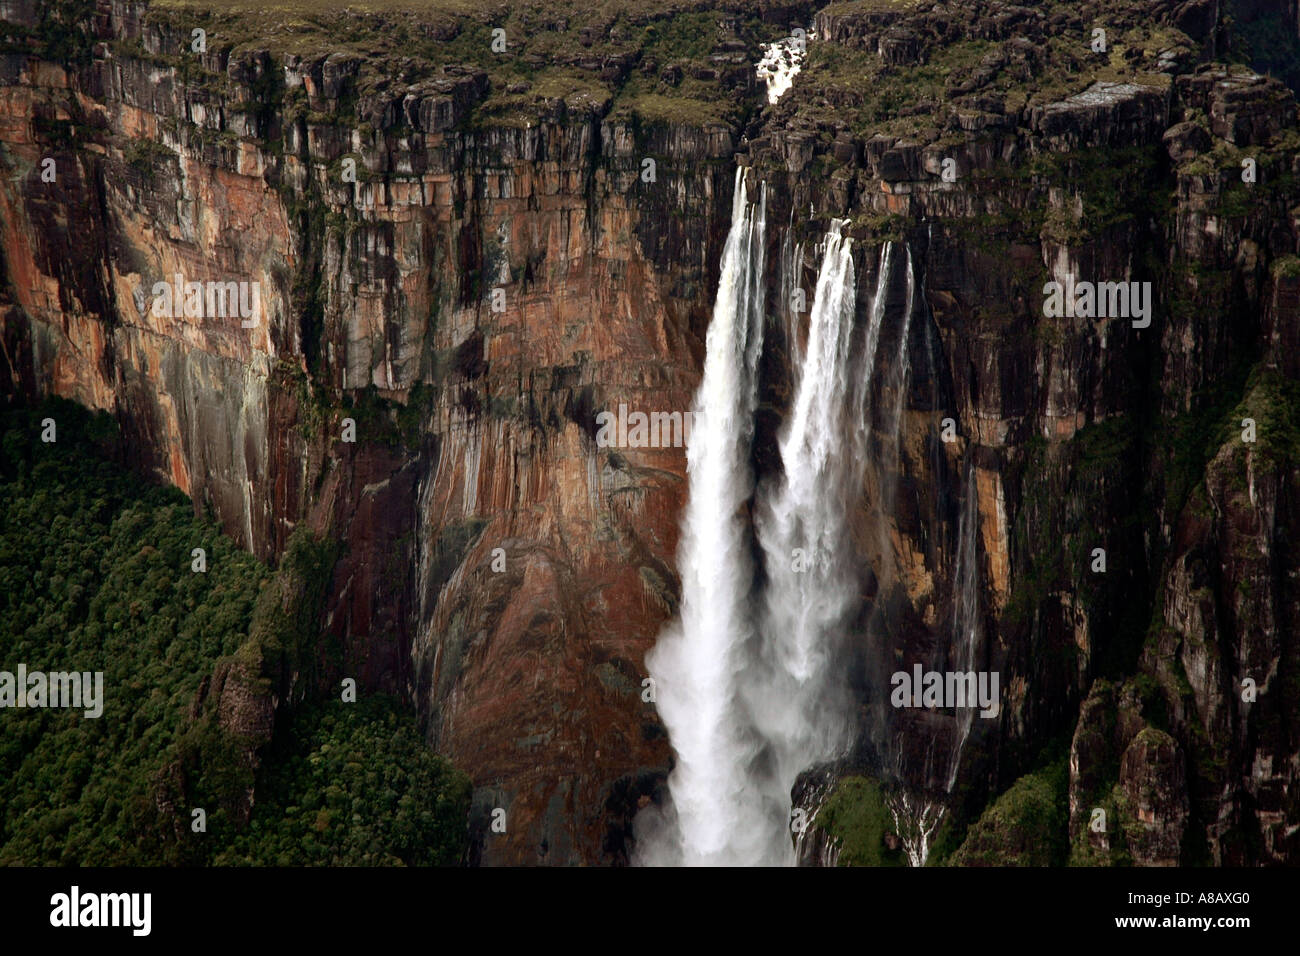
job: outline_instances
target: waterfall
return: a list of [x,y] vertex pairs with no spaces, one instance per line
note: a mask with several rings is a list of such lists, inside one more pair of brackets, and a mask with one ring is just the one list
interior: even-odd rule
[[[859,325],[852,243],[837,220],[826,233],[805,339],[799,337],[791,307],[803,254],[788,235],[782,245],[781,310],[792,360],[793,400],[777,440],[782,469],[756,489],[750,461],[764,314],[765,193],[750,204],[743,170],[737,173],[731,226],[724,252],[687,457],[689,489],[678,556],[682,585],[681,615],[664,630],[646,660],[675,756],[664,806],[648,808],[637,816],[635,862],[653,865],[793,865],[800,854],[834,860],[835,847],[795,844],[791,830],[792,790],[801,771],[846,753],[855,730],[842,653],[860,600],[861,566],[851,531],[871,453],[872,423],[880,425],[887,456],[898,456],[908,374],[908,340],[916,291],[910,250],[906,250],[906,300],[895,354],[881,350],[887,303],[900,257],[895,243],[884,244],[865,322]],[[881,477],[874,526],[893,501],[893,481]],[[754,543],[762,557],[761,596],[755,591]],[[745,507],[753,496],[753,526]],[[877,374],[883,351],[886,375]]]
[[[861,462],[874,464],[876,499],[872,504],[871,529],[875,539],[870,545],[878,557],[877,576],[883,586],[892,581],[896,571],[890,530],[897,487],[896,470],[901,460],[901,438],[910,367],[909,337],[916,296],[914,268],[910,247],[904,247],[906,258],[906,291],[902,321],[896,352],[886,364],[884,383],[877,381],[875,368],[890,290],[895,279],[897,254],[895,243],[889,242],[882,247],[879,269],[863,351],[854,402],[861,425],[855,432],[854,453]],[[873,608],[873,625],[877,619],[877,608]]]
[[751,782],[751,768],[763,746],[750,725],[739,690],[745,675],[744,651],[755,630],[749,599],[753,580],[751,531],[743,511],[753,489],[750,455],[764,308],[765,186],[756,205],[748,202],[744,168],[737,171],[733,197],[732,223],[724,249],[717,297],[707,336],[704,373],[695,401],[695,418],[686,454],[689,487],[678,560],[682,581],[681,617],[662,633],[646,660],[656,688],[656,705],[670,736],[677,761],[667,783],[672,804],[659,816],[638,815],[638,862],[656,865],[751,865],[772,862],[772,851],[786,834],[785,820],[773,819],[773,806]]
[[875,360],[878,350],[890,279],[892,275],[895,255],[895,243],[889,242],[882,247],[876,285],[870,307],[870,313],[859,368],[855,375],[852,402],[858,426],[853,432],[853,451],[856,458],[863,463],[870,459],[869,441],[873,416],[872,389],[875,373]]
[[945,808],[942,803],[935,803],[902,789],[889,803],[889,808],[905,853],[912,868],[924,866],[929,854],[930,844],[945,814]]
[[[754,489],[748,456],[756,398],[756,368],[762,321],[763,208],[745,203],[742,178],[738,178],[731,233],[726,246],[688,459],[690,490],[679,557],[684,589],[680,619],[664,631],[647,660],[677,761],[668,781],[670,803],[661,814],[638,817],[638,862],[657,864],[792,865],[796,857],[790,826],[791,792],[799,772],[844,750],[850,741],[848,692],[835,665],[857,594],[846,514],[862,483],[865,420],[858,405],[874,371],[884,296],[874,299],[858,364],[852,362],[857,297],[851,244],[835,221],[826,237],[804,345],[790,335],[796,381],[790,414],[778,439],[783,473],[760,489],[754,505],[754,531],[763,556],[766,584],[760,604],[748,601],[754,572],[743,506]],[[786,243],[782,262],[797,263],[802,255]],[[893,245],[882,251],[882,272],[893,257]]]
[[[821,828],[811,825],[797,830],[794,847],[795,865],[832,868],[838,865],[841,848],[840,841]],[[805,815],[805,821],[814,821],[834,791],[838,780],[833,771],[826,769],[805,778],[801,793],[796,793],[796,805]]]
[[801,367],[803,358],[801,340],[798,334],[799,314],[807,309],[802,300],[804,294],[799,284],[803,271],[804,255],[803,244],[794,240],[794,215],[792,209],[789,223],[782,242],[780,284],[782,328],[790,354],[791,366]]
[[[834,757],[850,744],[848,691],[836,666],[857,596],[847,518],[852,497],[861,487],[863,459],[853,453],[852,435],[863,423],[850,401],[854,391],[851,352],[856,310],[856,290],[851,241],[842,236],[842,223],[834,222],[827,234],[800,364],[795,366],[795,394],[789,415],[779,438],[782,475],[761,487],[755,510],[756,530],[767,576],[756,655],[743,691],[766,750],[763,785],[779,804],[784,821],[789,819],[791,790],[799,773],[816,762]],[[781,863],[795,862],[788,831],[781,842]],[[878,342],[878,330],[867,339]]]
[[[895,448],[895,463],[900,460],[901,431],[910,371],[910,358],[909,339],[913,314],[916,303],[916,281],[911,248],[907,247],[907,256],[905,313],[895,360],[892,366],[893,372],[890,382],[890,387],[894,394],[894,404],[891,410],[892,436]],[[891,489],[895,487],[895,483],[891,483]]]

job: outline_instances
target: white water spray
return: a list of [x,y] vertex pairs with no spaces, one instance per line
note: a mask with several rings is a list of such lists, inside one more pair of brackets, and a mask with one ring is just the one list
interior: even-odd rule
[[656,685],[658,710],[669,732],[677,760],[668,782],[672,804],[663,815],[638,820],[638,862],[654,865],[755,865],[773,862],[771,852],[784,828],[752,781],[751,765],[763,746],[750,728],[739,692],[745,674],[744,646],[755,630],[748,601],[753,578],[750,531],[742,508],[752,493],[753,477],[749,463],[764,308],[763,264],[765,231],[765,192],[761,186],[758,204],[748,203],[744,169],[737,170],[731,227],[723,254],[718,294],[707,337],[704,373],[696,399],[696,417],[687,452],[689,492],[679,553],[682,587],[681,617],[661,635],[646,661]]
[[[748,529],[742,511],[754,487],[748,457],[756,399],[756,365],[761,344],[763,205],[747,205],[739,176],[728,239],[688,457],[690,489],[679,559],[683,583],[681,619],[665,631],[647,660],[658,689],[658,708],[672,740],[677,762],[668,780],[669,806],[637,817],[638,862],[651,864],[792,865],[797,857],[790,826],[792,788],[800,771],[841,754],[851,738],[847,689],[834,666],[858,595],[848,517],[862,486],[870,417],[868,408],[895,247],[882,249],[879,279],[864,331],[855,337],[856,291],[851,242],[835,222],[827,236],[804,345],[792,335],[796,381],[790,415],[778,439],[783,472],[755,497],[755,528],[767,575],[762,604],[754,611],[749,601],[753,577]],[[783,262],[801,258],[793,248],[784,250]]]
[[[847,692],[834,668],[856,595],[847,522],[852,492],[860,487],[863,463],[852,451],[851,434],[863,424],[851,406],[850,356],[856,309],[856,290],[851,244],[836,222],[827,236],[790,416],[779,440],[783,471],[780,480],[763,487],[756,506],[756,528],[768,576],[756,659],[744,688],[745,699],[766,747],[765,787],[788,820],[791,790],[799,773],[815,763],[838,755],[850,742]],[[779,862],[794,863],[794,850],[786,834]]]
[[806,54],[806,43],[815,38],[815,34],[805,34],[802,38],[789,37],[769,44],[762,44],[763,56],[755,69],[756,77],[766,83],[768,103],[773,104],[777,103],[781,96],[791,88],[795,77],[801,70]]

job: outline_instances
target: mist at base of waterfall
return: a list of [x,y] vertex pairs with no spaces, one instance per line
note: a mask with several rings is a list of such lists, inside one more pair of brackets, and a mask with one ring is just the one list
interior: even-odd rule
[[[766,228],[765,192],[750,204],[743,168],[736,178],[732,224],[725,248],[687,460],[689,488],[678,558],[682,584],[681,612],[662,633],[646,659],[675,758],[664,805],[648,807],[636,817],[634,862],[643,865],[794,865],[796,857],[791,821],[791,790],[801,770],[844,753],[854,735],[842,650],[859,595],[847,517],[863,484],[886,288],[899,258],[892,242],[882,249],[878,278],[865,325],[858,322],[852,243],[834,221],[821,246],[821,263],[804,341],[797,351],[793,401],[778,438],[782,470],[756,488],[750,460],[765,315],[763,263]],[[903,402],[896,388],[890,426],[897,432]],[[763,588],[757,590],[753,554],[761,555]],[[907,259],[909,314],[912,289],[910,254]]]

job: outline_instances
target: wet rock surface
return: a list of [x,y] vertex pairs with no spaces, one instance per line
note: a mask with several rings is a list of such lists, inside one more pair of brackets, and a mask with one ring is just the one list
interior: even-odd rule
[[[864,565],[851,668],[870,771],[945,804],[965,826],[1030,771],[1047,741],[1067,739],[1070,853],[1093,862],[1295,862],[1300,603],[1294,548],[1299,458],[1293,429],[1300,326],[1300,154],[1294,95],[1277,80],[1215,59],[1233,39],[1206,2],[766,5],[755,17],[775,35],[811,22],[810,61],[788,94],[770,108],[752,74],[753,38],[724,21],[699,63],[630,48],[614,23],[587,24],[590,46],[525,53],[570,75],[504,80],[478,61],[430,63],[398,50],[379,69],[352,50],[286,49],[215,30],[207,53],[187,59],[189,25],[137,1],[96,3],[94,47],[74,64],[25,48],[0,55],[0,245],[7,282],[0,298],[7,391],[54,392],[115,413],[143,471],[169,481],[212,510],[243,547],[274,560],[300,522],[343,542],[322,624],[363,688],[399,692],[420,708],[430,742],[473,776],[478,863],[626,863],[631,817],[660,791],[672,752],[642,687],[645,654],[680,600],[675,557],[687,475],[683,448],[598,448],[594,414],[607,409],[687,411],[698,383],[736,162],[768,182],[769,300],[777,303],[785,224],[809,254],[798,283],[812,293],[816,242],[836,216],[855,240],[860,308],[875,285],[884,242],[910,247],[920,296],[906,342],[899,342],[905,290],[894,282],[882,351],[910,356],[899,435],[878,435],[851,526]],[[961,734],[955,715],[889,708],[888,673],[916,662],[942,668],[956,655],[957,559],[967,527],[978,559],[979,669],[1001,672],[1001,713],[972,723],[952,793],[936,768]],[[1068,277],[1153,284],[1155,309],[1146,328],[1126,317],[1045,317],[1042,288]],[[188,280],[259,283],[260,323],[155,314],[152,289],[180,273]],[[797,315],[768,335],[755,461],[770,474],[774,436],[787,410]],[[681,97],[706,82],[733,112],[653,112],[649,96],[623,108],[640,76]],[[39,11],[21,0],[0,5],[7,23],[33,28]],[[447,43],[487,24],[429,23]],[[1094,55],[1089,33],[1100,16],[1113,52]],[[813,834],[807,859],[832,860],[830,845]],[[495,807],[510,809],[505,836],[486,825]],[[220,696],[222,711],[242,721],[233,690]],[[1106,831],[1088,828],[1094,806],[1108,810]],[[1242,441],[1242,418],[1258,422],[1258,441]],[[1107,571],[1092,572],[1093,548],[1106,549]]]

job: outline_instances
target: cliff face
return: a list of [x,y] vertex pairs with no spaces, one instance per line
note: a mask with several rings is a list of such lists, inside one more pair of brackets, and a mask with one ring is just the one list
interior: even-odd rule
[[[1232,42],[1213,4],[976,5],[960,17],[952,5],[898,5],[838,4],[817,13],[816,30],[841,48],[815,48],[805,73],[750,145],[748,158],[793,206],[851,218],[870,275],[882,233],[907,242],[919,258],[929,315],[911,327],[912,385],[897,452],[884,444],[877,459],[899,465],[877,483],[896,488],[892,538],[869,558],[884,650],[868,652],[863,699],[870,744],[860,760],[935,801],[947,791],[968,816],[1042,758],[1037,750],[1058,734],[1071,737],[1069,798],[1075,862],[1260,864],[1295,859],[1296,730],[1293,700],[1296,590],[1288,541],[1296,481],[1294,362],[1284,342],[1296,334],[1297,148],[1295,97],[1280,82],[1247,69],[1200,62]],[[1000,672],[1004,694],[998,721],[973,720],[955,789],[944,783],[944,741],[964,739],[960,723],[880,706],[895,666],[956,667],[964,632],[973,637],[976,665]],[[1151,313],[1048,314],[1048,282],[1149,282]],[[973,628],[961,618],[968,594],[959,581],[963,482],[977,498],[978,612]],[[1095,807],[1110,813],[1109,831],[1086,826]],[[891,111],[891,96],[906,88],[913,107]],[[944,418],[956,424],[956,441],[942,441]]]
[[[686,484],[683,448],[598,448],[595,415],[602,410],[687,411],[697,383],[736,162],[753,166],[769,184],[769,217],[811,250],[832,216],[850,218],[864,302],[887,239],[910,248],[923,301],[905,343],[911,366],[898,436],[880,436],[853,528],[865,561],[855,672],[866,762],[967,817],[1030,768],[1041,747],[1069,739],[1071,839],[1080,858],[1118,858],[1120,842],[1086,828],[1092,807],[1109,808],[1135,862],[1294,860],[1299,729],[1294,708],[1300,604],[1289,540],[1298,505],[1293,388],[1300,342],[1296,104],[1284,85],[1240,67],[1204,66],[1232,43],[1215,2],[896,4],[773,5],[703,4],[686,12],[515,13],[504,25],[512,67],[496,62],[489,18],[323,18],[324,38],[286,36],[270,14],[222,14],[121,0],[43,4],[0,3],[9,30],[0,66],[1,337],[11,392],[55,392],[116,414],[141,466],[211,507],[230,534],[259,556],[275,559],[300,521],[343,542],[323,624],[344,650],[329,672],[414,699],[434,745],[474,777],[476,858],[484,862],[623,862],[630,817],[654,793],[671,757],[652,704],[643,700],[644,655],[679,600],[675,553]],[[975,596],[976,666],[1001,672],[1002,714],[965,732],[954,720],[885,706],[895,665],[955,661],[964,588]],[[1044,316],[1043,285],[1070,279],[1153,284],[1151,320]],[[259,318],[157,315],[154,285],[183,280],[258,284]],[[812,21],[818,37],[794,89],[765,112],[752,70],[757,40]],[[787,340],[769,335],[756,462],[766,472],[788,398]],[[56,16],[88,24],[82,47],[54,48],[46,28]],[[771,228],[769,301],[780,301],[783,229]],[[935,766],[955,743],[961,774],[950,796]],[[969,588],[955,572],[968,533],[978,569]],[[1108,29],[1108,51],[1089,49],[1094,21]],[[1258,422],[1258,441],[1242,442],[1241,418]],[[493,809],[506,809],[506,833],[489,829]],[[1243,159],[1256,161],[1257,183],[1242,183]]]
[[[726,124],[609,118],[609,96],[545,99],[528,118],[465,119],[490,88],[486,71],[403,64],[409,83],[382,77],[384,65],[341,54],[273,55],[212,23],[207,53],[191,55],[188,22],[155,17],[144,3],[95,4],[94,49],[75,67],[13,52],[3,58],[6,179],[0,215],[9,288],[3,325],[12,389],[57,392],[117,413],[142,466],[211,507],[228,532],[261,557],[276,557],[299,521],[344,541],[325,624],[345,649],[336,675],[413,696],[427,720],[431,742],[475,775],[481,812],[507,809],[507,832],[484,839],[484,861],[564,863],[616,859],[647,768],[664,766],[669,754],[642,688],[642,657],[675,602],[673,562],[686,461],[682,447],[597,453],[594,414],[622,403],[641,411],[689,409],[728,209],[734,131]],[[159,317],[152,308],[154,283],[191,280],[258,284],[262,316],[251,329],[238,317]],[[40,13],[22,5],[6,13],[20,26],[37,27]],[[46,156],[56,162],[53,182],[40,178]]]

